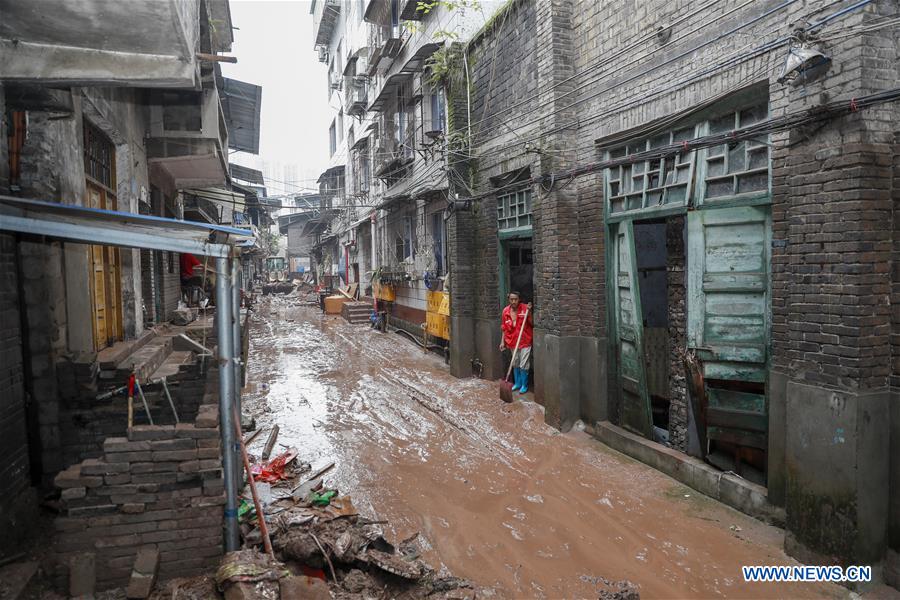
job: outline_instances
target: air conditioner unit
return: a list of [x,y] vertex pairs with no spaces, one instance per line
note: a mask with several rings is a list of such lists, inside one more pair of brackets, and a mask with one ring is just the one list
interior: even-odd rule
[[329,81],[331,89],[338,90],[342,87],[342,78],[340,74],[336,73],[332,73],[330,76],[330,81]]
[[329,58],[327,49],[324,45],[317,48],[318,54],[318,58],[319,62],[323,62],[323,63],[327,62]]

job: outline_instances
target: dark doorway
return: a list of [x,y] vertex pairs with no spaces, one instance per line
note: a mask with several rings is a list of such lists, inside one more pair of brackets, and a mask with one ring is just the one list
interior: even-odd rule
[[518,291],[522,302],[527,303],[533,301],[533,258],[532,239],[524,239],[510,240],[503,243],[507,269],[505,280],[506,284],[504,298],[511,291]]
[[669,373],[668,304],[666,225],[664,221],[634,222],[634,240],[637,268],[637,285],[640,295],[643,332],[643,351],[646,368],[646,380],[650,399],[655,440],[664,441],[668,438],[669,402],[668,377]]

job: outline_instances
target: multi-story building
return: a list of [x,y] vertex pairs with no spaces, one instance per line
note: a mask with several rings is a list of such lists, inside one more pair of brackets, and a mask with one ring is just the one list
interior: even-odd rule
[[359,283],[362,290],[373,294],[372,282],[392,285],[389,310],[393,324],[421,332],[420,325],[426,321],[426,291],[440,289],[448,272],[445,218],[450,184],[447,169],[447,106],[443,84],[432,84],[428,60],[451,43],[470,38],[488,19],[500,2],[473,3],[461,2],[449,7],[439,3],[427,10],[416,1],[380,0],[346,2],[315,0],[311,9],[315,24],[315,46],[321,61],[327,65],[327,94],[335,115],[328,128],[330,161],[319,182],[323,208],[336,211],[332,221],[322,223],[316,247],[320,274],[337,275],[343,283]]
[[449,88],[471,104],[470,118],[453,115],[467,142],[455,166],[473,186],[450,219],[452,333],[451,371],[467,377],[476,358],[486,377],[502,377],[499,313],[511,288],[534,300],[534,399],[544,406],[547,422],[566,431],[579,419],[601,439],[715,498],[785,526],[785,550],[807,564],[866,564],[900,586],[900,352],[898,187],[900,158],[900,41],[893,2],[751,2],[512,0],[484,33],[466,45],[462,85]]
[[[24,498],[32,485],[48,485],[59,471],[97,453],[96,439],[83,444],[79,434],[104,430],[74,418],[69,410],[80,400],[92,407],[101,355],[122,358],[116,350],[148,336],[146,327],[169,319],[182,296],[179,253],[160,250],[146,239],[159,235],[122,214],[232,223],[236,219],[228,163],[228,148],[257,151],[259,124],[259,88],[220,77],[216,55],[232,49],[232,23],[227,0],[193,0],[176,3],[79,3],[45,0],[39,8],[4,0],[0,4],[0,194],[6,203],[0,224],[16,212],[15,201],[28,202],[46,212],[33,222],[49,228],[66,208],[94,214],[95,223],[126,222],[143,244],[93,245],[30,234],[26,228],[0,234],[0,267],[4,284],[0,299],[3,351],[0,379],[0,450],[6,459],[0,473],[5,484],[0,506],[0,524],[10,545],[29,521],[17,515],[34,504]],[[87,384],[76,386],[68,375],[74,362],[84,366]],[[228,203],[203,198],[204,193],[227,195]],[[221,205],[229,205],[227,222],[222,218]]]

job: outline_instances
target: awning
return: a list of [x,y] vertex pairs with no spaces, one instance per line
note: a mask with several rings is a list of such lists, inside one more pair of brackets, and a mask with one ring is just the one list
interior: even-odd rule
[[398,73],[388,77],[372,104],[368,107],[368,111],[382,112],[387,101],[391,94],[395,94],[398,87],[411,78],[411,74],[407,73]]
[[[0,57],[0,79],[11,81],[31,81],[46,85],[83,86],[125,86],[200,89],[199,63],[196,55],[200,42],[200,2],[151,1],[147,2],[112,2],[108,0],[41,0],[37,2],[8,0],[0,3]],[[220,49],[231,43],[216,36],[216,44]],[[220,24],[230,32],[230,21]]]
[[230,257],[231,246],[254,240],[247,230],[217,225],[199,223],[174,219],[62,204],[0,195],[0,230],[47,236],[76,242],[100,245],[168,251],[215,257]]
[[362,225],[367,224],[371,221],[371,217],[374,213],[374,209],[368,212],[361,218],[349,225],[348,230],[356,229],[356,228]]
[[252,184],[265,185],[263,175],[261,171],[233,163],[228,163],[232,178],[247,182]]
[[410,200],[411,196],[404,194],[399,195],[385,198],[376,208],[376,210],[386,210],[404,201]]
[[444,45],[441,43],[427,43],[417,48],[414,54],[405,62],[404,66],[400,69],[400,73],[405,74],[410,74],[421,71],[424,67],[425,61],[440,48]]
[[356,140],[356,141],[351,148],[351,150],[360,150],[365,145],[367,146],[370,135],[365,135]]
[[259,154],[261,95],[261,86],[232,79],[224,78],[220,96],[223,111],[228,131],[228,145],[231,149]]
[[322,172],[317,180],[317,183],[321,183],[324,179],[328,179],[338,175],[345,170],[345,165],[336,165],[338,166],[331,167]]

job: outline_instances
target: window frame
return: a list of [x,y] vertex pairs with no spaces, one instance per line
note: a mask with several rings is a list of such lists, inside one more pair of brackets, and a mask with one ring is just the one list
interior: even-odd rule
[[[689,167],[687,184],[684,201],[665,203],[668,188],[685,183],[665,184],[665,166],[670,159],[647,161],[603,169],[604,210],[605,222],[612,223],[635,218],[655,218],[684,213],[692,207],[698,208],[706,206],[724,207],[771,204],[772,158],[770,139],[767,135],[764,141],[758,141],[753,145],[748,141],[739,142],[738,147],[743,146],[745,164],[749,163],[749,154],[765,148],[766,161],[764,165],[756,168],[727,173],[729,151],[725,143],[724,174],[712,176],[717,180],[733,179],[734,185],[732,193],[710,198],[707,194],[707,175],[709,163],[724,155],[718,154],[711,156],[706,148],[691,151],[687,161],[679,154],[674,157],[676,167]],[[740,115],[765,106],[765,114],[752,122],[759,122],[769,117],[770,101],[758,95],[751,99],[745,96],[740,101],[726,100],[696,114],[693,120],[652,136],[635,138],[608,150],[603,155],[608,160],[615,157],[623,149],[629,154],[652,149],[651,142],[666,134],[670,135],[669,144],[685,140],[680,138],[676,140],[673,134],[694,128],[693,138],[710,135],[711,128],[710,124],[731,115],[736,119],[728,131],[748,124],[741,121]],[[738,177],[758,174],[768,172],[766,190],[738,191]],[[628,166],[634,179],[633,166],[642,164],[643,186],[641,190],[624,192],[621,186]],[[624,210],[613,211],[612,201],[624,198],[627,206],[627,198],[641,193],[641,206]],[[662,187],[648,188],[648,175],[657,171],[648,171],[649,165],[655,162],[659,164],[658,171],[663,181]],[[662,203],[647,206],[648,192],[663,190]],[[613,195],[613,184],[619,184],[618,194]],[[610,177],[617,170],[618,177]]]
[[[522,187],[506,193],[497,195],[496,199],[497,209],[497,229],[500,234],[507,234],[532,230],[534,221],[533,193],[531,187]],[[505,214],[510,210],[510,206],[507,202],[511,197],[516,199],[514,206],[524,206],[528,209],[524,212],[517,212],[514,214]],[[503,226],[504,221],[508,222],[514,219],[516,223],[512,226]],[[526,219],[527,222],[523,223],[521,219]]]

